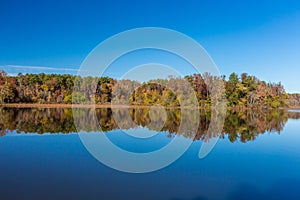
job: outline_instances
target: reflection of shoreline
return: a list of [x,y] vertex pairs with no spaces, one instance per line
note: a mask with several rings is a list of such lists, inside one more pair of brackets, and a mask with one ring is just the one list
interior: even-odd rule
[[0,131],[0,139],[1,137],[6,135],[6,129],[1,128]]
[[[200,113],[198,131],[194,133],[184,129],[179,130],[180,124],[189,123],[189,126],[193,126],[192,121],[192,110],[166,109],[166,115],[162,115],[159,109],[153,109],[150,116],[150,108],[130,108],[128,113],[124,108],[99,108],[94,110],[87,108],[75,108],[77,109],[55,107],[51,108],[40,107],[34,108],[0,108],[0,132],[7,131],[16,131],[16,133],[35,133],[39,134],[50,133],[60,133],[67,134],[82,131],[88,132],[99,131],[93,127],[101,126],[101,131],[106,132],[117,129],[128,129],[140,126],[156,131],[168,131],[170,138],[173,135],[182,135],[193,140],[201,140],[206,141],[212,137],[218,137],[218,135],[207,135],[212,115],[210,110],[201,110]],[[272,110],[260,112],[251,110],[241,111],[231,111],[227,113],[222,133],[221,131],[221,138],[227,138],[232,142],[237,141],[246,142],[251,140],[255,140],[258,135],[268,132],[275,132],[280,133],[283,129],[288,119],[300,119],[300,112],[288,112],[285,110]],[[79,120],[75,122],[79,127],[75,126],[73,115],[79,116]],[[99,121],[92,121],[94,113]],[[119,121],[116,122],[115,117],[113,113],[119,117]],[[184,114],[184,119],[181,118]]]
[[[144,105],[126,105],[106,104],[50,104],[26,103],[2,103],[4,104],[0,104],[0,109],[1,107],[16,108],[150,108],[154,106]],[[267,108],[266,110],[276,110],[281,109],[289,111],[292,110],[300,110],[300,106],[294,106],[290,107],[284,107],[275,109],[273,108]],[[190,106],[163,106],[159,105],[159,107],[163,107],[172,109],[189,108],[194,109],[197,107]],[[235,108],[229,108],[229,110],[256,110],[254,111],[260,110],[264,110],[264,109],[257,108],[237,107]],[[208,109],[211,107],[198,107],[200,109]]]

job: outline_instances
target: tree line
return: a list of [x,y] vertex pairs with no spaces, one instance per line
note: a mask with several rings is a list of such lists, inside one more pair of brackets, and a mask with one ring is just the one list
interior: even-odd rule
[[[281,83],[268,83],[248,74],[244,73],[239,76],[235,73],[231,74],[227,80],[225,76],[220,77],[212,76],[209,73],[188,75],[184,77],[170,77],[164,80],[163,79],[151,80],[145,83],[129,80],[117,80],[107,77],[85,77],[75,76],[68,74],[47,74],[43,73],[37,74],[19,74],[16,76],[9,76],[3,70],[0,74],[0,103],[36,103],[40,104],[49,103],[69,104],[73,103],[78,104],[87,104],[91,103],[104,104],[115,102],[119,104],[126,103],[133,105],[146,105],[179,106],[183,99],[187,105],[196,99],[201,107],[210,107],[217,98],[226,98],[228,107],[249,108],[275,108],[300,105],[300,94],[287,94]],[[217,81],[223,84],[217,85],[218,89],[226,96],[223,97],[214,97],[211,92],[210,83]],[[194,96],[187,92],[187,85],[184,83],[189,83],[195,94]]]

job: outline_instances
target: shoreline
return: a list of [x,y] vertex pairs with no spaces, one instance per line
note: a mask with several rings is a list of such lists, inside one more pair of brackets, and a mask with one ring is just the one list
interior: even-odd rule
[[293,106],[291,107],[286,107],[280,109],[289,110],[300,110],[300,106]]
[[[149,108],[154,107],[156,106],[140,105],[121,105],[101,104],[47,104],[27,103],[7,103],[3,104],[0,104],[0,107],[15,108]],[[267,108],[269,109],[273,109],[294,110],[300,110],[300,106],[295,106],[291,107],[271,108]],[[228,108],[226,109],[233,110],[238,110],[242,109],[247,110],[259,110],[259,108],[250,108],[244,107],[246,108]],[[157,106],[159,107],[163,107],[167,109],[179,109],[182,107],[178,106]],[[198,109],[208,110],[211,108],[198,107]],[[188,107],[183,107],[186,108],[195,109],[195,107],[191,107],[187,106]]]
[[127,108],[131,107],[136,108],[149,108],[152,106],[134,106],[120,105],[102,104],[41,104],[27,103],[29,104],[23,103],[12,103],[10,104],[1,104],[0,107],[19,108],[110,108],[114,107],[119,108]]
[[[8,103],[4,104],[0,104],[0,107],[15,108],[149,108],[154,107],[156,106],[138,105],[121,105],[101,104],[47,104],[25,103]],[[165,108],[179,109],[181,107],[177,106],[169,106]],[[163,106],[157,106],[160,107],[165,107]],[[188,107],[191,108],[193,107]]]

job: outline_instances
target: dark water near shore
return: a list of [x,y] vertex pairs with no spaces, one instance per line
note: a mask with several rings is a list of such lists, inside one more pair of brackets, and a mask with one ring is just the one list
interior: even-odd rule
[[[210,123],[211,113],[200,111],[199,127],[196,133],[192,134],[179,130],[182,116],[180,110],[170,109],[163,114],[159,111],[149,114],[149,109],[129,109],[129,113],[133,123],[116,123],[111,109],[97,109],[95,113],[102,131],[97,134],[105,134],[118,146],[129,151],[140,152],[149,152],[160,148],[167,144],[177,135],[194,141],[186,153],[178,160],[164,169],[150,173],[142,174],[130,174],[117,171],[102,164],[93,157],[84,147],[77,132],[86,133],[95,132],[92,126],[85,126],[89,123],[91,113],[89,109],[80,109],[76,110],[59,108],[34,108],[30,109],[0,108],[0,172],[0,199],[147,199],[185,200],[224,199],[299,199],[300,193],[300,119],[300,112],[277,110],[260,112],[256,111],[240,112],[228,111],[220,139],[215,147],[208,156],[199,160],[198,155],[201,144],[209,139],[206,134]],[[138,140],[125,134],[121,130],[138,130],[157,134],[148,141]],[[84,116],[75,126],[73,119],[74,111]],[[125,109],[118,109],[119,116],[125,115]]]

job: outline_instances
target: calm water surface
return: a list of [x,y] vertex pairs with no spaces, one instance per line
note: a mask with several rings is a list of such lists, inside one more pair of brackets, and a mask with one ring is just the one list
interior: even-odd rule
[[[0,199],[112,199],[129,200],[140,199],[185,200],[226,199],[230,200],[267,199],[300,199],[300,134],[300,113],[284,111],[254,112],[228,112],[221,137],[217,144],[210,154],[202,160],[198,158],[199,150],[210,122],[210,113],[201,112],[199,131],[194,135],[178,132],[181,117],[180,110],[167,110],[167,120],[163,123],[158,112],[156,119],[150,119],[148,109],[130,109],[130,115],[135,123],[117,125],[114,121],[111,109],[97,109],[96,114],[99,120],[99,124],[104,132],[97,134],[106,134],[112,142],[124,149],[136,152],[150,152],[158,149],[170,142],[175,135],[181,135],[186,138],[194,141],[188,151],[174,163],[166,168],[155,172],[144,174],[128,174],[114,170],[102,164],[90,155],[81,142],[72,118],[72,109],[16,109],[0,108],[0,169]],[[124,133],[125,129],[131,131],[160,132],[147,140],[143,140],[131,137]],[[83,120],[79,131],[87,134],[94,131],[89,127],[85,127]],[[89,116],[89,111],[84,109],[79,111],[82,115]],[[124,110],[120,109],[121,116]]]

